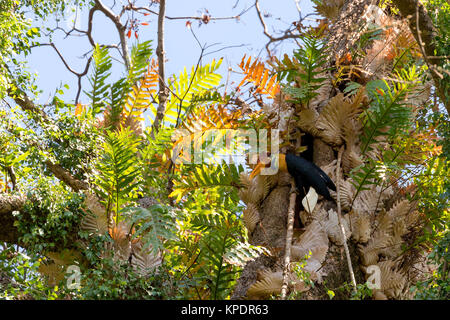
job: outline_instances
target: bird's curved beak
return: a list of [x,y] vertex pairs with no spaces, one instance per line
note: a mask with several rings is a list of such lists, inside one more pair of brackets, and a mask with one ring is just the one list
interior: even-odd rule
[[269,163],[265,164],[262,162],[258,162],[258,163],[252,171],[250,175],[251,180],[252,179],[259,174],[260,174],[263,168],[269,168],[273,171],[268,171],[273,173],[264,173],[267,175],[271,174],[275,174],[278,170],[279,169],[282,171],[287,171],[287,164],[285,159],[285,155],[280,153],[277,158],[271,158],[271,160]]
[[252,171],[250,175],[251,180],[252,179],[257,176],[266,165],[264,163],[260,162],[258,162],[258,163]]

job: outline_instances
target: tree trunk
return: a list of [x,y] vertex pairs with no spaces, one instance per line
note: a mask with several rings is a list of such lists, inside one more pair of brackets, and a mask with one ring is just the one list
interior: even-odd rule
[[[278,117],[295,114],[300,120],[291,122],[289,126],[277,124],[281,131],[291,128],[291,136],[299,136],[299,131],[313,136],[313,161],[324,170],[341,190],[340,202],[344,215],[341,219],[348,239],[343,239],[338,217],[336,203],[320,198],[312,213],[295,208],[304,227],[294,229],[291,258],[290,292],[294,297],[304,299],[329,299],[328,290],[334,291],[336,299],[350,299],[352,290],[337,290],[347,284],[350,289],[351,278],[343,244],[347,242],[357,284],[364,284],[371,275],[375,278],[373,294],[374,299],[410,299],[409,287],[417,280],[417,274],[411,266],[418,264],[421,256],[417,251],[402,252],[401,247],[410,243],[412,233],[417,231],[418,216],[415,206],[399,193],[400,188],[394,186],[383,188],[376,186],[369,190],[356,193],[348,172],[362,163],[365,157],[376,157],[376,152],[361,154],[359,138],[362,134],[362,124],[358,122],[358,116],[369,103],[362,90],[350,98],[344,97],[338,88],[331,86],[331,74],[328,83],[320,89],[319,95],[312,100],[307,109],[277,101],[279,106],[266,110],[277,110]],[[289,173],[280,173],[274,176],[257,176],[251,181],[247,175],[242,175],[242,183],[248,187],[240,191],[241,199],[248,205],[243,215],[252,244],[267,247],[272,254],[246,264],[231,299],[264,299],[280,295],[283,281],[283,262],[289,200]],[[365,14],[374,19],[379,19],[371,14],[371,0],[344,1],[337,19],[331,24],[328,41],[328,67],[336,67],[336,62],[354,47],[363,31],[361,27],[362,18]],[[353,63],[368,66],[367,74],[358,81],[362,86],[374,77],[381,78],[385,75],[387,61],[368,64],[364,59],[372,58],[369,56]],[[342,167],[337,168],[337,153],[343,145]],[[301,271],[294,272],[296,263],[305,262]],[[336,169],[340,171],[340,181],[336,181]],[[315,284],[314,288],[308,283],[311,279]],[[303,259],[309,253],[309,258]]]

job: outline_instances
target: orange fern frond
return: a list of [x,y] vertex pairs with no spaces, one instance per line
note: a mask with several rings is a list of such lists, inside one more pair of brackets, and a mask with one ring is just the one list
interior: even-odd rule
[[78,103],[76,106],[75,112],[75,116],[79,117],[86,109],[86,105],[85,105]]
[[[118,225],[115,225],[108,229],[108,232],[110,236],[115,242],[126,241],[128,238],[133,236],[135,232],[135,228],[133,227],[130,231],[128,226],[123,222],[119,222]],[[133,238],[132,243],[137,243],[138,239],[134,239]]]
[[153,94],[155,94],[157,90],[157,86],[159,77],[158,72],[158,64],[153,58],[152,61],[148,68],[148,70],[142,79],[138,81],[136,85],[134,85],[129,95],[124,107],[124,111],[127,117],[133,116],[138,117],[149,107],[153,98]]
[[154,100],[154,95],[157,91],[157,86],[159,78],[158,71],[158,64],[153,58],[148,67],[148,70],[142,78],[134,85],[129,93],[124,105],[122,113],[120,117],[120,124],[124,127],[129,127],[138,135],[142,134],[143,130],[143,120],[142,115],[151,105]]
[[405,51],[409,51],[412,56],[416,58],[420,57],[421,55],[420,49],[412,34],[409,30],[404,30],[399,33],[394,42],[390,48],[387,57],[388,59],[393,60],[397,58],[401,59],[405,52]]
[[245,61],[246,56],[245,54],[239,66],[244,73],[245,77],[238,86],[237,89],[239,89],[244,83],[249,82],[253,83],[255,85],[255,89],[254,93],[258,93],[268,95],[269,98],[273,98],[279,93],[280,89],[276,74],[272,75],[270,71],[265,67],[264,63],[256,60],[251,63],[252,58],[250,57]]

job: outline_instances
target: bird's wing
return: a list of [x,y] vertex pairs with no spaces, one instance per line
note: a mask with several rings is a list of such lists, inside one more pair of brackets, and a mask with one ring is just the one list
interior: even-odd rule
[[318,167],[312,163],[300,157],[290,154],[286,154],[286,162],[288,166],[288,170],[292,175],[296,176],[300,176],[302,180],[306,180],[308,185],[313,187],[317,192],[329,200],[333,200],[328,190],[328,186],[330,183],[333,188],[334,184],[328,176]]
[[324,179],[327,186],[329,188],[334,191],[336,191],[336,187],[334,183],[326,173],[319,167],[316,164],[312,163],[311,163],[316,169],[319,173],[323,179]]

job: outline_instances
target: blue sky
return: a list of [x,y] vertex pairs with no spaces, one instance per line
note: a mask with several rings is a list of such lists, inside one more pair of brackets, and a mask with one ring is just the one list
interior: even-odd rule
[[[264,47],[268,39],[263,33],[262,27],[257,16],[255,8],[251,8],[239,21],[233,20],[224,20],[214,21],[199,26],[197,21],[192,21],[192,28],[201,44],[214,45],[207,52],[231,46],[240,46],[234,48],[230,48],[205,56],[202,63],[209,63],[213,58],[217,59],[223,57],[224,61],[219,71],[223,76],[224,83],[229,66],[238,72],[238,65],[244,54],[266,58]],[[69,102],[74,102],[77,78],[66,69],[54,50],[48,46],[33,49],[32,54],[28,58],[30,71],[37,73],[37,84],[44,92],[39,98],[39,102],[43,103],[50,99],[57,88],[67,83],[70,88],[63,97]],[[166,75],[177,74],[186,66],[189,71],[191,66],[196,64],[200,54],[200,49],[191,32],[186,26],[186,20],[166,20],[165,24],[166,58]],[[234,16],[253,5],[254,0],[167,0],[166,15],[171,17],[182,16],[200,16],[207,10],[212,17],[221,17]],[[270,32],[275,35],[280,31],[288,28],[290,23],[299,19],[295,0],[260,0],[261,11],[267,15],[265,19]],[[78,72],[83,71],[86,59],[81,56],[92,49],[86,37],[72,37],[64,38],[63,32],[57,32],[52,40],[66,59],[71,68]],[[93,36],[96,42],[107,44],[117,43],[119,39],[113,24],[104,17],[102,13],[97,12],[94,17],[94,29]],[[151,15],[143,18],[141,22],[148,22],[149,26],[140,26],[139,35],[139,41],[154,39],[153,49],[156,49],[157,16]],[[276,55],[281,56],[285,53],[290,54],[296,46],[293,41],[283,41],[276,49]],[[299,0],[303,16],[312,12],[312,5],[310,0]],[[78,12],[79,20],[79,28],[87,30],[87,10]],[[120,77],[124,71],[124,67],[115,62],[112,79]],[[86,76],[83,80],[83,89],[88,91],[89,85]],[[55,26],[54,18],[46,22],[45,26]],[[62,21],[58,24],[68,30],[68,21]],[[87,103],[87,98],[83,95],[80,102]],[[105,5],[114,2],[104,0]],[[151,8],[157,11],[158,7],[155,5]],[[113,56],[119,57],[113,51]]]

